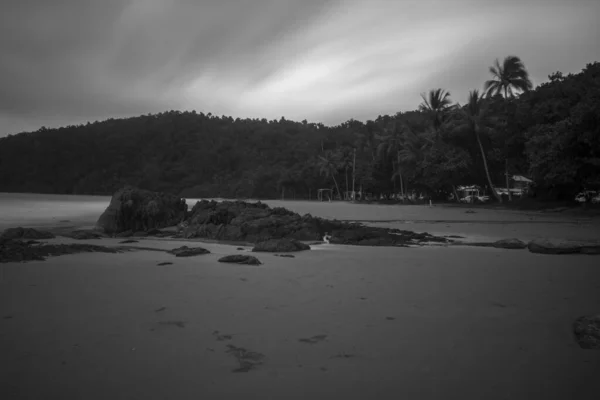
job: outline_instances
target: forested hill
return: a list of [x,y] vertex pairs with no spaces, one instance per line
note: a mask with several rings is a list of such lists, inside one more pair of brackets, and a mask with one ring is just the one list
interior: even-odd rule
[[126,184],[193,197],[245,197],[262,198],[287,197],[306,198],[318,188],[333,188],[337,191],[351,190],[353,150],[356,149],[356,184],[371,192],[452,191],[452,185],[469,184],[504,186],[506,171],[534,178],[539,188],[552,187],[555,197],[567,197],[580,188],[600,183],[600,63],[589,64],[580,74],[552,74],[547,82],[519,96],[505,98],[499,95],[487,98],[477,93],[466,99],[451,99],[442,89],[428,92],[418,110],[379,118],[365,123],[353,120],[334,127],[286,120],[236,119],[200,113],[175,111],[124,119],[110,119],[105,121],[18,134],[0,139],[0,191],[75,194],[111,193]]

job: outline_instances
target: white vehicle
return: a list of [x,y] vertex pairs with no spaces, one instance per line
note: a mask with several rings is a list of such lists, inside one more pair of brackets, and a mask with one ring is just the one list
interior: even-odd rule
[[593,197],[592,196],[591,202],[594,204],[600,204],[600,194],[597,195]]
[[[581,192],[575,197],[575,201],[579,202],[580,203],[584,203],[588,201],[589,198],[593,203],[594,201],[593,199],[597,198],[600,194],[597,194],[597,192],[588,190],[588,191]],[[598,201],[597,199],[596,202]]]

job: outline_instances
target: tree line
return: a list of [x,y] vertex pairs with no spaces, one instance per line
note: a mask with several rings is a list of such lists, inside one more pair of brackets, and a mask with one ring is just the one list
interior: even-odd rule
[[434,196],[445,196],[458,186],[476,184],[486,188],[507,187],[507,177],[514,174],[527,176],[536,182],[534,193],[540,198],[570,199],[583,188],[600,185],[600,62],[588,64],[580,73],[564,75],[559,72],[550,75],[548,81],[534,88],[522,61],[517,56],[510,56],[490,66],[490,79],[482,84],[481,90],[473,89],[465,99],[453,99],[445,89],[435,88],[422,95],[422,101],[416,110],[381,116],[364,122],[352,119],[335,126],[286,120],[244,119],[202,113],[174,111],[91,123],[10,135],[0,139],[0,191],[72,194],[109,194],[126,184],[157,191],[171,192],[187,197],[265,198],[316,198],[316,189],[327,188],[341,195],[355,187],[374,194],[420,192]]

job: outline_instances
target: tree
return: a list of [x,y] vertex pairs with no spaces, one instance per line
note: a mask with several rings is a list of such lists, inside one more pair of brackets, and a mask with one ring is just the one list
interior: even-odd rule
[[529,75],[523,63],[518,56],[512,56],[505,57],[502,66],[497,58],[495,64],[489,68],[492,79],[485,82],[484,86],[484,90],[488,96],[503,94],[505,99],[509,97],[515,97],[515,90],[524,92],[532,89],[532,83],[529,78]]
[[324,156],[319,156],[319,161],[320,161],[319,165],[320,171],[319,169],[320,174],[325,176],[327,178],[331,176],[334,182],[338,195],[342,198],[340,190],[337,181],[335,177],[338,169],[338,165],[334,153],[330,152],[326,152]]
[[429,116],[430,120],[433,125],[434,131],[436,135],[436,140],[439,136],[439,133],[442,126],[446,120],[448,112],[451,108],[451,104],[450,93],[442,89],[439,88],[430,90],[427,97],[425,94],[421,94],[423,101],[419,106],[419,110]]
[[[488,69],[493,78],[485,82],[484,87],[487,96],[498,95],[504,95],[504,100],[506,105],[509,97],[514,99],[515,95],[515,91],[526,92],[530,90],[533,86],[528,73],[523,63],[519,57],[512,55],[505,57],[502,66],[497,58],[495,64]],[[505,149],[506,154],[505,161],[505,170],[506,184],[510,202],[512,198],[509,188],[508,161],[508,145]],[[508,126],[508,107],[506,107],[505,116],[505,126]],[[508,132],[504,133],[508,136]]]
[[473,90],[469,92],[467,104],[463,108],[458,105],[457,110],[460,116],[462,124],[455,129],[459,130],[466,131],[472,134],[476,140],[479,148],[483,163],[488,184],[495,198],[501,203],[502,199],[495,189],[490,174],[485,151],[481,139],[481,135],[489,129],[487,125],[488,121],[487,109],[485,105],[485,100],[480,95],[478,90]]
[[394,120],[391,124],[391,128],[386,128],[386,134],[377,149],[378,160],[385,163],[391,161],[392,171],[391,181],[394,182],[397,177],[400,183],[400,190],[404,199],[405,191],[405,187],[402,169],[403,136],[403,132],[408,128]]

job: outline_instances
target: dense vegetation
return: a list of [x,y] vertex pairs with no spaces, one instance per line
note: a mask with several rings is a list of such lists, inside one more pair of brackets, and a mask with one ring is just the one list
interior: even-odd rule
[[354,151],[356,158],[356,187],[372,193],[425,192],[435,196],[451,192],[454,185],[471,184],[506,187],[506,173],[527,175],[536,181],[538,197],[570,198],[583,187],[600,183],[600,63],[588,64],[582,72],[565,76],[558,72],[548,77],[550,81],[532,89],[524,66],[517,57],[509,57],[490,68],[491,77],[481,94],[475,90],[460,104],[456,104],[445,90],[435,89],[424,95],[418,110],[382,116],[366,122],[351,120],[336,126],[286,120],[242,119],[192,112],[173,111],[124,119],[110,119],[106,121],[19,134],[0,139],[0,191],[76,194],[111,193],[126,183],[152,190],[172,192],[189,197],[204,197],[301,198],[315,197],[316,188],[331,188],[338,192],[352,190],[352,170]]

